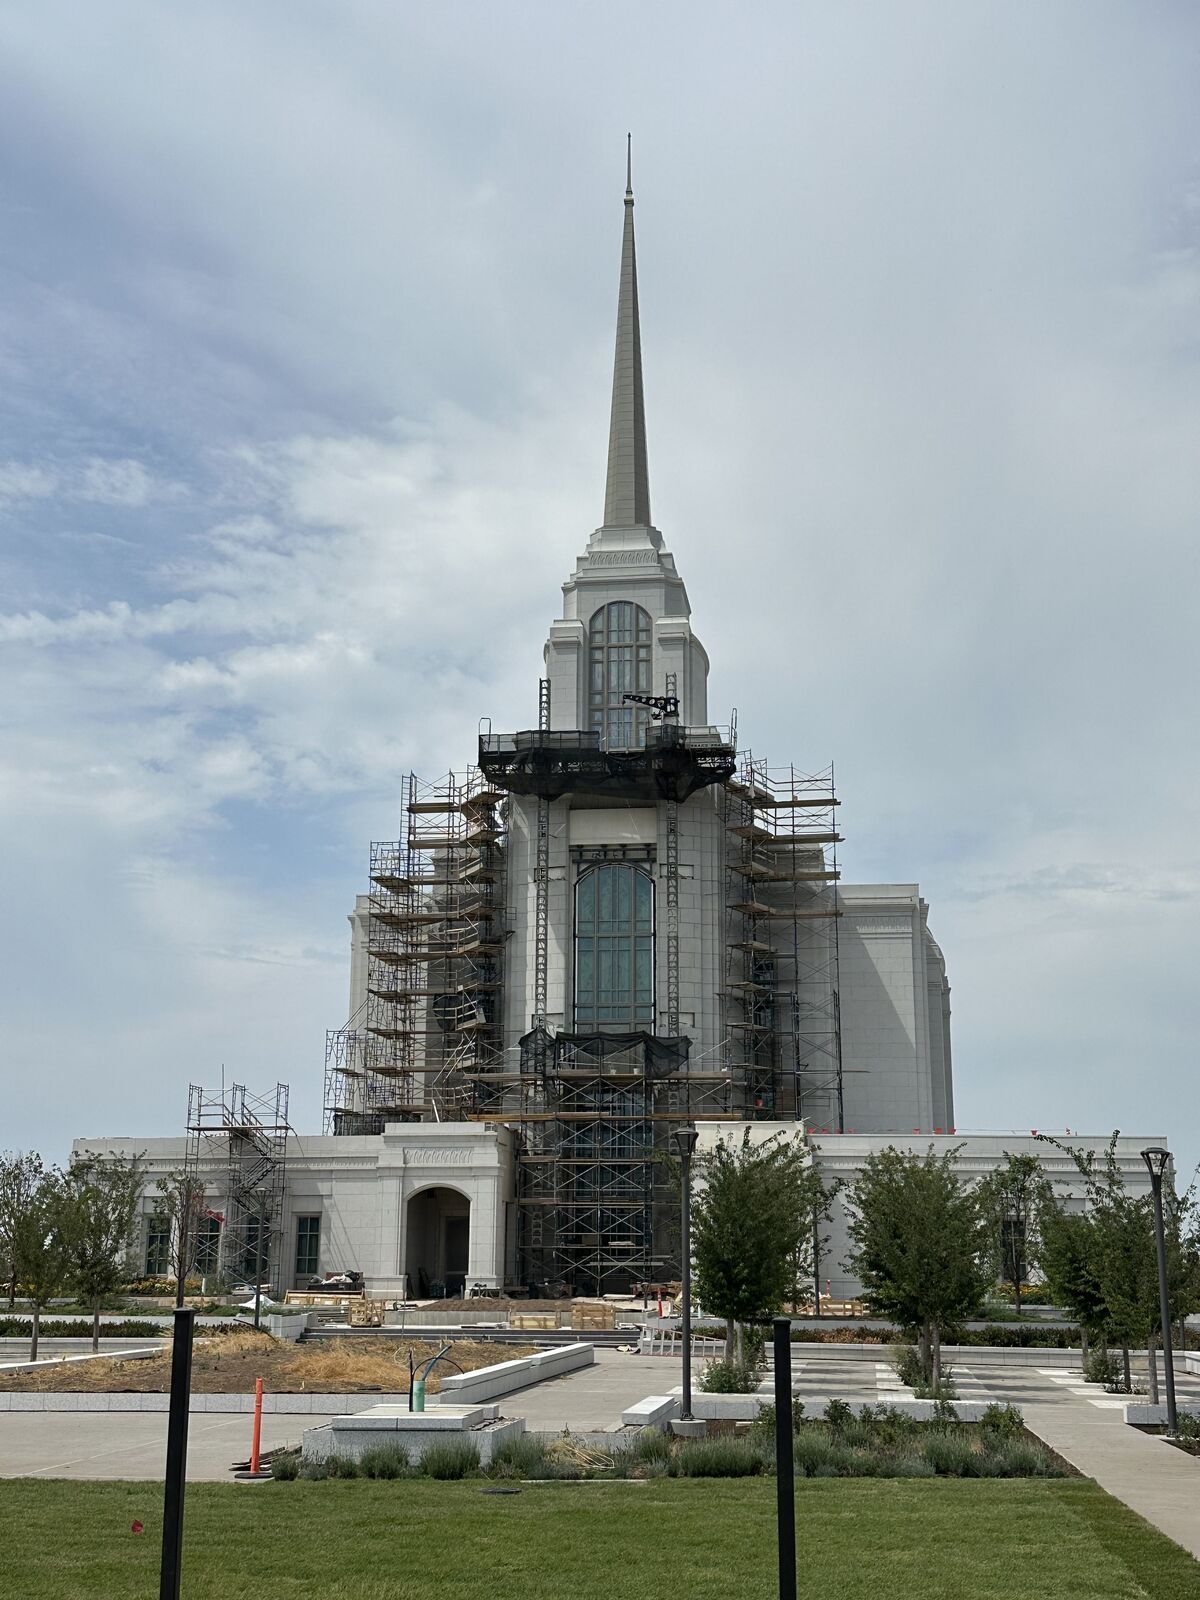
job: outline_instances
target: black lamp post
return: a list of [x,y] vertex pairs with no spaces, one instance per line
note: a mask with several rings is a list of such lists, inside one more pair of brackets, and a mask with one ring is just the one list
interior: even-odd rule
[[[1169,1433],[1173,1436],[1177,1433],[1177,1417],[1168,1291],[1162,1192],[1163,1179],[1171,1158],[1169,1151],[1160,1147],[1150,1147],[1141,1152],[1150,1174],[1154,1203],[1160,1302],[1160,1310]],[[1148,1357],[1153,1361],[1154,1355],[1151,1349]]]
[[692,1420],[691,1341],[691,1271],[690,1248],[690,1207],[691,1161],[698,1139],[698,1130],[693,1126],[688,1125],[675,1128],[673,1136],[681,1161],[682,1220],[681,1267],[683,1386],[683,1402],[680,1420]]

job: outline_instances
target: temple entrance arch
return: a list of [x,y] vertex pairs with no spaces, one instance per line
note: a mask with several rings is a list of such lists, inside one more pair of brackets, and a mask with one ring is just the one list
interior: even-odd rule
[[449,1297],[460,1297],[465,1290],[469,1258],[471,1201],[466,1194],[444,1185],[420,1189],[408,1199],[406,1210],[406,1249],[405,1270],[408,1276],[408,1293],[415,1298],[427,1298],[442,1293]]

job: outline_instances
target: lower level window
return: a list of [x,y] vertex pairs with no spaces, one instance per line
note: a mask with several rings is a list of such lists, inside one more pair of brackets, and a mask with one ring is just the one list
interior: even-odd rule
[[215,1217],[202,1217],[198,1223],[195,1265],[195,1270],[201,1277],[210,1276],[217,1271],[219,1260],[220,1232],[220,1223]]
[[151,1216],[148,1222],[145,1264],[146,1277],[163,1277],[168,1275],[171,1267],[170,1256],[172,1230],[170,1217]]
[[295,1272],[297,1276],[316,1276],[318,1272],[320,1236],[320,1215],[297,1217]]

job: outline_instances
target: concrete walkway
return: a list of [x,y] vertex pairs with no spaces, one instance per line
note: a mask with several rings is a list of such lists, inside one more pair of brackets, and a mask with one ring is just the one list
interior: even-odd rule
[[606,1430],[620,1426],[622,1411],[649,1394],[665,1394],[681,1382],[682,1360],[666,1357],[643,1357],[599,1346],[593,1365],[506,1396],[499,1402],[504,1416],[524,1418],[530,1430],[554,1432],[568,1428],[573,1432]]
[[1032,1403],[1024,1407],[1025,1424],[1054,1451],[1190,1553],[1200,1559],[1200,1461],[1157,1438],[1124,1423],[1122,1410],[1101,1410],[1085,1404],[1070,1405]]
[[[77,1413],[73,1414],[15,1413],[0,1417],[0,1478],[34,1476],[90,1480],[129,1479],[161,1484],[165,1468],[167,1417],[165,1413]],[[252,1420],[246,1415],[192,1415],[189,1425],[187,1476],[189,1481],[230,1481],[233,1462],[246,1459],[250,1451]],[[263,1417],[262,1448],[268,1450],[300,1443],[304,1430],[330,1421],[327,1415]]]

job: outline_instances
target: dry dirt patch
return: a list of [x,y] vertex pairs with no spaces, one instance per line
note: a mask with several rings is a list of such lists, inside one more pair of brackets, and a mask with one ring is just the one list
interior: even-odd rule
[[[425,1341],[353,1338],[294,1344],[275,1340],[270,1335],[246,1330],[195,1341],[191,1390],[196,1393],[251,1393],[259,1376],[270,1393],[407,1392],[409,1354],[419,1363],[434,1356],[442,1345]],[[168,1393],[170,1386],[170,1341],[165,1341],[163,1354],[140,1360],[109,1358],[70,1364],[55,1363],[36,1370],[0,1375],[0,1392]],[[442,1376],[536,1353],[537,1345],[504,1346],[466,1340],[453,1342],[447,1361],[440,1363],[427,1383],[430,1391],[438,1390]]]

